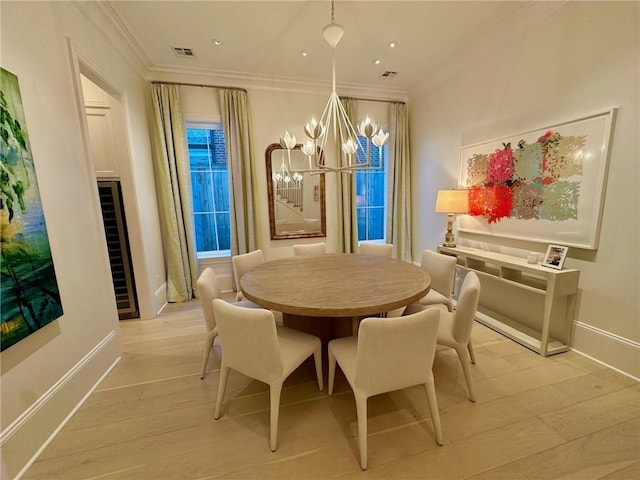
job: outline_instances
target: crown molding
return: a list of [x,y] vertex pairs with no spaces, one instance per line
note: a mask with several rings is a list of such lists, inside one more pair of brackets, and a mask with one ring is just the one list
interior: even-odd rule
[[[257,75],[246,72],[170,66],[166,65],[154,65],[142,48],[136,38],[131,27],[118,12],[117,2],[102,0],[91,2],[73,0],[74,4],[83,14],[119,51],[146,81],[161,81],[190,83],[194,82],[216,85],[222,84],[234,87],[258,90],[283,91],[312,94],[326,94],[331,87],[330,82],[321,82],[302,79]],[[364,96],[375,99],[406,102],[409,96],[405,89],[375,86],[368,84],[340,83],[336,87],[340,95],[355,96]]]
[[[245,72],[216,70],[197,68],[178,68],[167,66],[157,66],[149,69],[145,79],[150,82],[155,81],[182,83],[197,83],[214,87],[223,85],[231,87],[258,90],[281,91],[318,95],[326,95],[331,88],[330,82],[322,82],[280,77],[272,77],[250,74]],[[407,102],[409,96],[405,90],[396,88],[382,88],[370,85],[349,83],[345,82],[335,85],[339,95],[359,97],[364,97],[381,100]]]
[[149,59],[145,54],[135,38],[131,33],[131,30],[126,23],[118,14],[117,9],[112,2],[101,0],[93,1],[89,2],[76,0],[72,0],[73,4],[81,13],[109,42],[127,61],[134,69],[138,74],[144,78],[146,72],[152,65]]

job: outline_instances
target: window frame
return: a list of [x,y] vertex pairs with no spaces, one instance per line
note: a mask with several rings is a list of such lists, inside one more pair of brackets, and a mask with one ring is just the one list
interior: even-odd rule
[[[383,217],[382,238],[376,239],[358,238],[358,244],[361,242],[377,243],[382,244],[386,243],[387,227],[388,198],[389,186],[389,145],[388,143],[383,146],[382,164],[383,162],[382,169],[384,170],[383,179]],[[367,170],[355,170],[356,176],[354,180],[356,188],[354,188],[354,194],[356,198],[354,198],[356,214],[355,221],[357,225],[358,217],[358,210],[364,210],[368,211],[372,208],[380,208],[368,206],[357,207],[357,178],[358,173],[368,173]],[[366,148],[366,138],[359,135],[358,138],[363,148]],[[360,237],[361,233],[360,228],[358,228],[358,237]],[[381,125],[382,129],[387,129],[386,125]],[[371,147],[372,149],[377,148],[372,143]],[[366,230],[368,231],[368,225]]]
[[[215,130],[224,131],[221,119],[208,118],[201,118],[185,119],[185,137],[187,137],[187,129]],[[196,256],[198,260],[207,259],[211,259],[231,257],[231,249],[201,251],[197,251],[197,237],[196,240]],[[231,190],[232,186],[229,183],[228,187],[229,201],[229,206],[231,203]],[[193,214],[194,230],[194,235],[196,234],[195,229],[195,210],[191,213]],[[191,176],[193,172],[191,169],[191,160],[189,156],[189,171]],[[227,171],[229,170],[228,157],[227,159]],[[193,203],[193,189],[191,193]],[[187,142],[187,148],[189,153],[188,140]],[[190,182],[192,181],[190,177]]]

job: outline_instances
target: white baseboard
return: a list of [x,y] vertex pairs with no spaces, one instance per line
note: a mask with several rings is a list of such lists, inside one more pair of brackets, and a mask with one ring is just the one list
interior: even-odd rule
[[220,283],[221,291],[233,291],[235,287],[233,279],[231,275],[220,275],[218,278]]
[[640,381],[640,343],[634,341],[581,322],[575,322],[571,348],[578,353],[634,379]]
[[118,332],[112,331],[22,414],[4,430],[0,434],[0,447],[2,451],[2,461],[10,478],[19,479],[33,463],[118,361],[121,355],[121,348]]

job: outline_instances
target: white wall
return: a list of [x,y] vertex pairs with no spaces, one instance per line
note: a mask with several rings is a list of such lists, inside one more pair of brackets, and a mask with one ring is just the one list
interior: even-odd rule
[[77,55],[122,95],[125,107],[128,133],[137,143],[129,145],[138,199],[146,196],[145,209],[141,212],[140,229],[152,238],[143,240],[147,264],[152,274],[164,277],[161,245],[157,225],[157,214],[150,160],[143,80],[136,73],[130,61],[118,52],[124,47],[100,34],[82,12],[97,8],[95,3],[77,4],[62,2],[2,2],[1,49],[2,66],[18,76],[32,150],[64,312],[62,317],[1,353],[1,379],[2,385],[1,428],[2,462],[11,478],[18,474],[120,356],[121,349],[117,314],[93,168],[85,140]]
[[[446,217],[433,212],[437,189],[456,187],[461,146],[567,120],[615,106],[619,107],[612,146],[599,247],[597,251],[570,249],[565,266],[580,269],[580,293],[572,342],[573,348],[636,377],[640,377],[639,260],[639,112],[639,6],[637,2],[538,2],[525,7],[517,18],[469,46],[425,84],[410,92],[413,190],[414,258],[424,248],[435,248],[444,238]],[[469,245],[525,256],[527,250],[543,252],[547,245],[461,233],[458,238]]]

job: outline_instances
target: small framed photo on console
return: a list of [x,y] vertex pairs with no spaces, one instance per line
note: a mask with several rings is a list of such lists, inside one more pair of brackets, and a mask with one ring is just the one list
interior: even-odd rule
[[547,267],[556,269],[561,270],[568,252],[569,247],[565,246],[550,244],[547,249],[542,265]]

